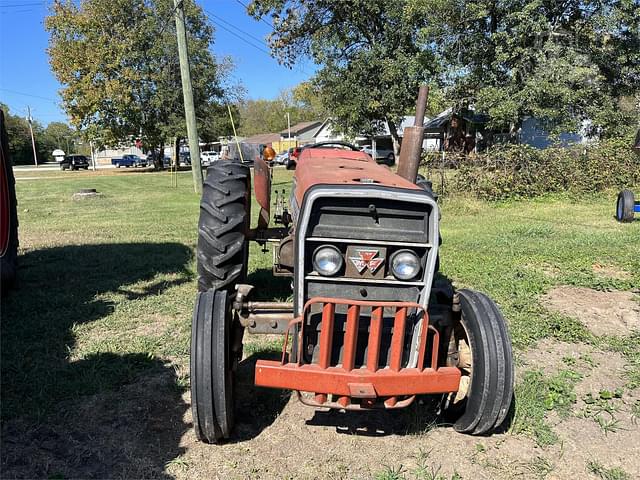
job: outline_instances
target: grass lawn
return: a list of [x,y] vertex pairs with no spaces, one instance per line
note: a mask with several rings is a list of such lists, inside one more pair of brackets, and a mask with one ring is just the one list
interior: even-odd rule
[[[190,172],[180,173],[178,188],[171,188],[169,173],[100,175],[67,173],[17,181],[20,227],[20,287],[2,302],[1,331],[2,419],[29,418],[37,421],[54,411],[61,402],[73,401],[90,394],[110,392],[149,373],[167,368],[175,368],[177,389],[187,388],[191,311],[196,290],[195,253],[199,199],[193,192]],[[558,196],[494,204],[466,198],[442,198],[441,271],[458,285],[485,291],[497,301],[508,320],[517,355],[543,338],[585,343],[624,354],[630,388],[640,385],[640,335],[596,336],[575,319],[546,309],[539,298],[558,284],[604,290],[632,290],[640,285],[640,222],[618,225],[613,216],[616,191],[577,198]],[[515,429],[552,444],[544,427],[545,410],[538,392],[549,383],[531,373],[518,387],[523,399],[516,408]],[[272,255],[252,244],[250,269],[262,299],[281,298],[287,294],[269,277]],[[247,350],[252,353],[277,349],[277,341],[248,337]],[[276,169],[273,189],[289,189],[290,171]],[[74,201],[71,195],[80,188],[97,188],[101,197]]]

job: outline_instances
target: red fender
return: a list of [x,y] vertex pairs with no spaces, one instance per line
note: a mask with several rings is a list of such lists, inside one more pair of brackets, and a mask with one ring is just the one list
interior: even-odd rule
[[269,166],[267,164],[262,158],[258,157],[254,163],[254,176],[253,180],[254,184],[254,189],[256,200],[261,208],[258,219],[258,229],[264,229],[268,227],[270,219],[270,205],[271,183],[271,174]]

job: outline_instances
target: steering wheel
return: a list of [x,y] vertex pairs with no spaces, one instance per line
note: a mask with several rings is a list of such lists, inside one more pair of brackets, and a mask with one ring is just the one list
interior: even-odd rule
[[326,142],[321,142],[313,144],[307,145],[303,148],[326,148],[331,146],[346,147],[344,148],[354,151],[360,151],[360,148],[354,145],[347,142],[339,141],[324,141]]

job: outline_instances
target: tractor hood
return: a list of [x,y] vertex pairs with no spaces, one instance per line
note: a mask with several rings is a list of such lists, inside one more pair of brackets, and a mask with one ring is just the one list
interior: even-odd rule
[[421,190],[418,186],[395,174],[387,167],[379,165],[366,153],[333,148],[310,148],[302,151],[296,166],[295,179],[295,199],[300,205],[307,190],[316,185],[351,185],[355,186],[368,185],[375,185],[415,190]]

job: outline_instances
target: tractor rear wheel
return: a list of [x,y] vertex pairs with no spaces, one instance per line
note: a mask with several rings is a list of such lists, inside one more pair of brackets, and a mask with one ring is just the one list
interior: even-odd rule
[[14,285],[17,276],[18,260],[18,248],[19,244],[18,231],[17,203],[15,185],[15,179],[9,151],[9,143],[5,123],[4,114],[0,110],[0,170],[0,215],[0,294]]
[[513,398],[514,368],[511,344],[505,320],[497,306],[489,297],[481,293],[469,290],[458,290],[461,310],[460,320],[454,326],[453,334],[458,354],[458,366],[462,374],[459,391],[447,397],[446,413],[455,417],[454,429],[460,432],[478,435],[487,433],[499,427],[507,417]]
[[192,331],[190,365],[192,414],[195,432],[198,439],[208,443],[214,443],[229,437],[234,422],[233,401],[233,365],[236,363],[231,350],[232,314],[227,292],[213,289],[197,294],[192,323]]
[[629,222],[633,221],[634,217],[634,213],[635,201],[634,194],[629,190],[624,190],[619,193],[617,200],[616,207],[616,219],[620,222]]
[[208,168],[200,206],[200,216],[198,228],[197,263],[199,278],[198,285],[199,291],[203,292],[212,288],[230,290],[245,278],[248,258],[248,244],[247,237],[250,219],[249,213],[250,197],[250,172],[248,167],[231,161],[222,161]]

